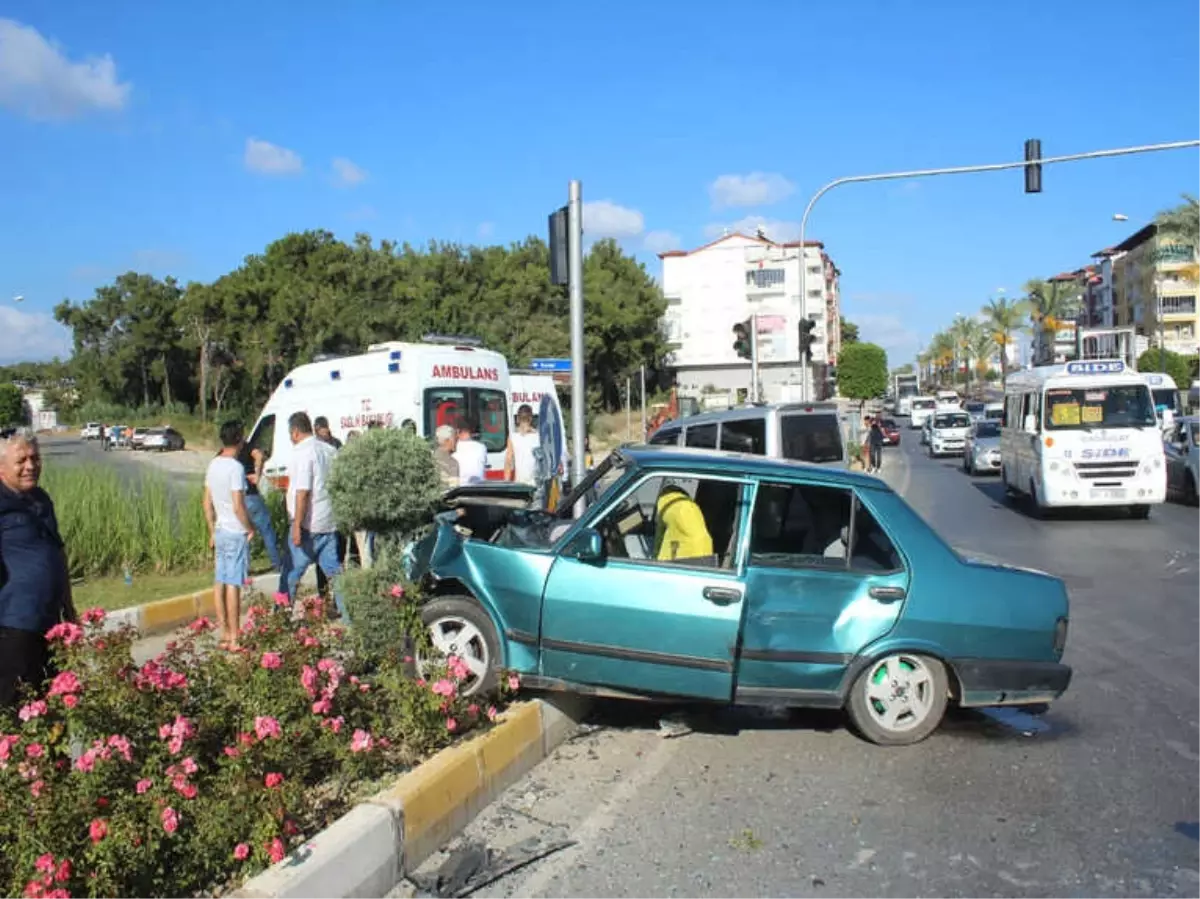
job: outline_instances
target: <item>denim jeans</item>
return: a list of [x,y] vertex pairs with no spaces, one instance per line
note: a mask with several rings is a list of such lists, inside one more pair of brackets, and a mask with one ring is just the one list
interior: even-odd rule
[[287,592],[288,588],[287,576],[291,561],[291,553],[281,553],[277,536],[274,530],[269,510],[263,497],[259,494],[245,495],[245,503],[248,515],[255,529],[263,540],[272,567],[280,573],[278,592]]
[[341,572],[341,563],[338,553],[338,536],[336,532],[312,533],[306,530],[301,530],[301,544],[297,546],[289,540],[291,562],[287,577],[287,592],[290,598],[295,599],[297,587],[310,565],[314,564],[332,581],[335,604],[344,621],[349,624],[349,620],[338,584],[337,577]]

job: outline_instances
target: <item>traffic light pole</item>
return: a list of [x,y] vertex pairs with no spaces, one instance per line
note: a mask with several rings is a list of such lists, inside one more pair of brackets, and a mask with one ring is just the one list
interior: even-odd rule
[[758,314],[756,313],[750,316],[751,383],[748,395],[751,402],[759,402],[759,392],[759,351],[758,328]]
[[[586,422],[585,418],[586,396],[584,354],[583,254],[582,243],[582,193],[580,180],[572,180],[569,184],[568,223],[568,255],[570,334],[572,377],[571,407],[572,423],[572,486],[577,486],[586,474]],[[582,514],[584,507],[582,502],[575,508],[576,518]]]
[[[801,219],[799,231],[799,242],[801,250],[801,263],[799,275],[799,286],[802,315],[807,313],[808,299],[805,284],[806,265],[805,252],[805,235],[808,218],[816,202],[826,193],[834,188],[845,184],[927,177],[941,175],[963,174],[1024,168],[1032,164],[1028,159],[1015,162],[904,171],[844,177],[830,182],[819,189],[808,202]],[[1095,151],[1040,159],[1037,164],[1044,165],[1179,149],[1200,147],[1200,140],[1190,140]],[[807,359],[802,353],[801,358],[803,385],[806,400],[810,373]]]

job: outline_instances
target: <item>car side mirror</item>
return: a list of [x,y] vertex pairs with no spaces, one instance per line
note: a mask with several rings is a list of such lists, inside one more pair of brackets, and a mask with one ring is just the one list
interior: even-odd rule
[[1031,433],[1036,433],[1036,416],[1032,415],[1027,415],[1024,419],[1024,431]]
[[583,528],[572,541],[567,554],[582,562],[595,562],[602,561],[606,556],[603,538],[599,532],[592,528]]

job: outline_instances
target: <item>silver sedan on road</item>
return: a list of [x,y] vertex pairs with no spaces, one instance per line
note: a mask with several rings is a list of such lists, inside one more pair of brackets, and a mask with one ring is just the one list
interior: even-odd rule
[[985,420],[974,421],[967,437],[963,457],[963,470],[969,474],[997,473],[1001,470],[1000,424],[997,420]]

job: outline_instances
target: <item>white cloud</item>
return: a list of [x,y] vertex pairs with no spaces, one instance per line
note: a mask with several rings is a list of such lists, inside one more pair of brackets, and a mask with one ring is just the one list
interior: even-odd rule
[[486,221],[479,224],[477,231],[478,238],[482,240],[487,240],[493,237],[495,227],[493,222]]
[[115,61],[108,55],[73,62],[67,58],[59,47],[48,41],[34,28],[9,19],[0,19],[0,105],[35,119],[50,120],[66,119],[95,110],[121,110],[126,106],[132,84],[118,81]]
[[583,203],[583,228],[586,236],[591,239],[612,238],[620,239],[639,236],[644,230],[644,216],[640,211],[619,205],[608,200]]
[[249,171],[269,175],[293,175],[302,171],[303,165],[301,157],[292,150],[252,137],[246,140],[244,156],[244,164]]
[[332,159],[332,167],[334,171],[334,180],[336,185],[342,187],[352,187],[362,183],[368,178],[368,172],[346,158],[340,157]]
[[72,351],[72,336],[69,330],[55,321],[51,315],[44,313],[30,313],[8,306],[0,306],[0,364],[10,364],[22,361],[43,361],[57,356],[64,359],[70,356]]
[[860,313],[848,314],[843,310],[842,315],[859,327],[860,341],[874,343],[880,346],[887,352],[889,369],[914,360],[920,348],[921,340],[920,334],[910,326],[906,320],[896,315]]
[[792,241],[799,239],[800,226],[798,222],[771,219],[752,215],[730,223],[713,223],[705,226],[705,233],[711,239],[719,238],[724,232],[739,232],[748,236],[755,236],[756,230],[761,227],[769,240],[780,243]]
[[646,233],[643,239],[643,243],[646,249],[652,252],[660,253],[679,248],[682,242],[680,235],[666,230],[655,230]]
[[721,175],[713,181],[709,188],[713,208],[762,206],[779,202],[794,193],[795,186],[780,174],[773,173],[753,172],[745,175],[731,174]]

